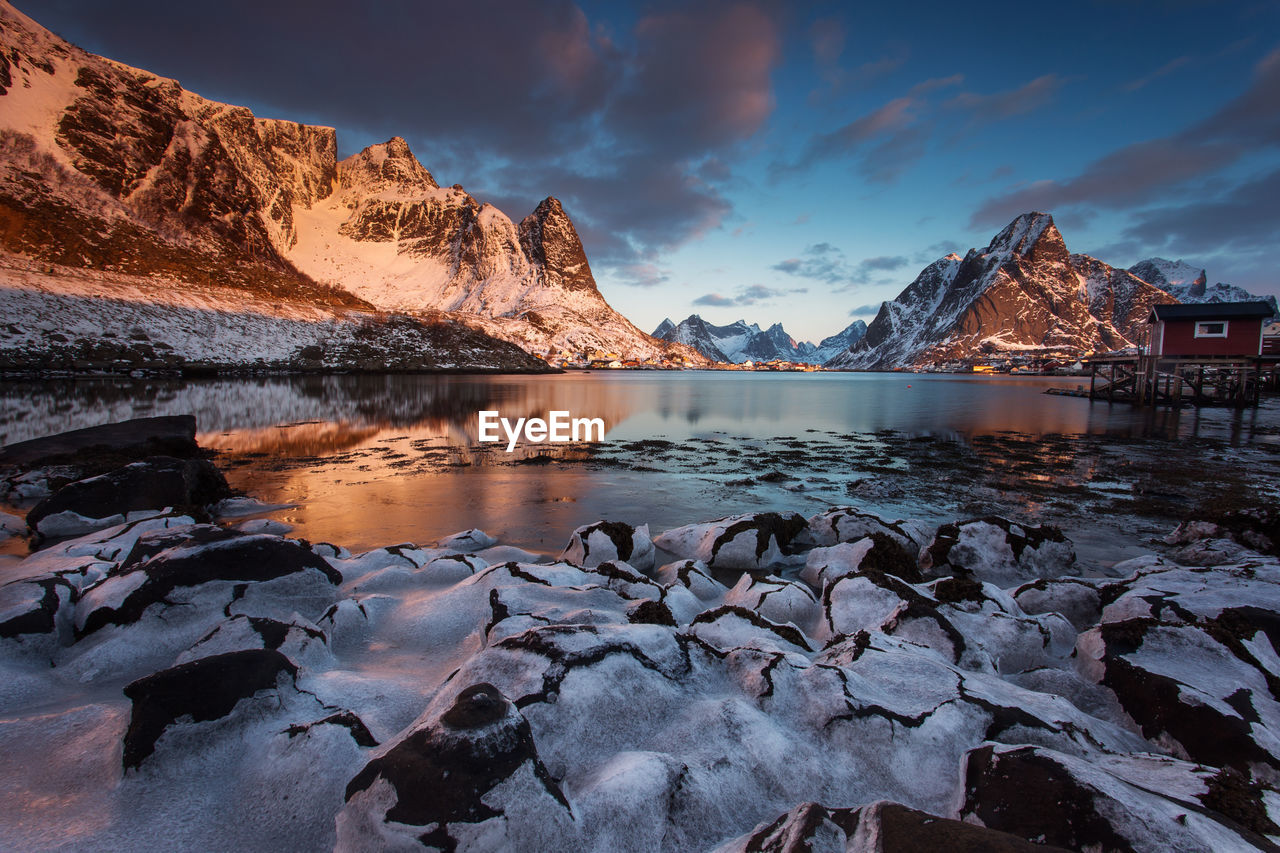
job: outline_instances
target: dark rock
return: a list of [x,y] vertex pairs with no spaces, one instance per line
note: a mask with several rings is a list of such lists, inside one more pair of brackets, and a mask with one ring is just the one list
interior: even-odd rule
[[14,581],[0,587],[0,637],[11,638],[26,634],[46,634],[55,631],[57,624],[56,618],[59,609],[67,601],[72,600],[74,591],[67,582],[57,577],[47,577],[39,579]]
[[154,456],[189,458],[195,456],[199,450],[195,437],[197,426],[195,416],[181,415],[137,419],[76,430],[9,445],[0,450],[0,466],[15,466],[29,468],[39,465],[63,464],[95,466],[102,457],[109,457],[113,467]]
[[432,827],[422,841],[439,840],[438,847],[454,840],[448,837],[449,823],[478,823],[500,815],[501,811],[485,801],[486,794],[527,764],[543,787],[567,812],[568,803],[539,760],[529,724],[516,708],[490,684],[476,684],[464,690],[438,721],[410,733],[379,757],[370,761],[348,784],[345,795],[348,802],[382,778],[394,788],[396,800],[385,812],[385,820],[416,826]]
[[628,603],[626,610],[628,621],[634,624],[647,624],[675,626],[677,623],[669,607],[663,603],[649,599],[642,599]]
[[27,522],[31,529],[38,530],[43,519],[68,510],[89,518],[102,518],[143,510],[156,510],[171,507],[177,510],[200,509],[232,495],[224,477],[210,461],[198,459],[178,459],[170,457],[153,457],[145,461],[132,463],[109,473],[68,484],[38,504],[28,513]]
[[720,849],[722,853],[807,853],[818,850],[875,850],[884,853],[914,853],[918,851],[947,851],[951,853],[1060,853],[1063,848],[1033,843],[1011,834],[929,814],[895,803],[881,801],[859,808],[828,808],[816,803],[803,803],[770,823]]
[[492,684],[482,683],[467,688],[458,695],[453,704],[440,718],[445,725],[455,729],[470,729],[496,722],[506,715],[506,702],[499,691]]
[[[984,745],[969,752],[965,762],[965,784],[961,818],[1036,841],[1073,849],[1119,851],[1224,849],[1225,838],[1236,837],[1231,849],[1277,849],[1275,845],[1250,828],[1207,805],[1214,800],[1212,779],[1204,779],[1214,771],[1200,766],[1154,756],[1138,759],[1123,758],[1100,767],[1088,761],[1039,747]],[[1229,807],[1240,813],[1265,818],[1260,789],[1243,795],[1252,801],[1247,807],[1239,800],[1244,789],[1236,786],[1230,794],[1237,799]],[[1197,789],[1204,791],[1195,799],[1181,799]]]
[[283,654],[266,649],[239,651],[205,658],[164,670],[134,681],[124,688],[125,695],[134,702],[130,722],[124,738],[123,764],[126,769],[138,767],[154,750],[156,742],[167,728],[182,717],[189,716],[194,723],[227,717],[241,699],[252,697],[257,691],[275,688],[280,674],[296,677],[297,669]]
[[347,729],[356,743],[362,747],[371,748],[379,745],[359,716],[350,711],[342,711],[312,723],[292,725],[286,731],[290,738],[306,733],[319,725],[336,725]]

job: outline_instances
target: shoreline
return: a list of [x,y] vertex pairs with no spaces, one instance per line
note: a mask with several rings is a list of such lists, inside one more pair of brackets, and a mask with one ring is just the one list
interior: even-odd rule
[[[275,837],[291,848],[448,847],[683,849],[753,850],[778,832],[813,841],[825,833],[847,838],[901,820],[935,834],[935,842],[1090,844],[1265,847],[1280,837],[1275,809],[1280,701],[1265,686],[1280,675],[1273,624],[1280,616],[1280,518],[1248,509],[1180,526],[1170,537],[1171,556],[1128,559],[1109,577],[1080,577],[1074,546],[1059,530],[988,517],[933,526],[838,506],[808,516],[764,511],[667,529],[652,537],[647,526],[603,521],[573,529],[557,559],[521,550],[472,528],[427,545],[409,542],[353,553],[338,544],[302,541],[277,520],[247,518],[267,508],[207,479],[212,465],[194,455],[112,468],[98,481],[71,481],[30,516],[67,528],[89,505],[119,511],[118,524],[50,544],[8,569],[0,593],[0,767],[11,780],[9,813],[37,816],[0,825],[3,846],[43,850],[69,840],[59,829],[75,813],[88,829],[83,843],[136,848],[257,847]],[[139,506],[139,494],[164,494],[173,470],[187,471],[186,511]]]

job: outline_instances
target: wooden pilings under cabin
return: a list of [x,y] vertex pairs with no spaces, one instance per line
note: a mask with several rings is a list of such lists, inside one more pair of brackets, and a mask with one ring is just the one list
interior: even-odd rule
[[1258,405],[1262,388],[1275,389],[1280,361],[1272,357],[1177,357],[1142,355],[1119,358],[1089,360],[1090,375],[1089,398],[1148,406],[1179,405],[1246,407]]

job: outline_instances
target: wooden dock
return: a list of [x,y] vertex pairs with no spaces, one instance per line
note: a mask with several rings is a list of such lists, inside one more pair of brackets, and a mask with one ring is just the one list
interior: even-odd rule
[[1274,356],[1228,357],[1195,356],[1187,357],[1141,355],[1125,357],[1088,360],[1090,383],[1087,395],[1079,392],[1068,394],[1116,402],[1126,402],[1141,406],[1223,406],[1241,408],[1258,405],[1262,389],[1276,387],[1279,359]]

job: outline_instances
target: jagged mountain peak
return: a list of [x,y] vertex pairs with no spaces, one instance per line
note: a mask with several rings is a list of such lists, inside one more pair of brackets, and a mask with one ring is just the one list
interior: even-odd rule
[[339,179],[344,187],[359,187],[367,191],[390,189],[405,192],[438,189],[438,185],[431,173],[417,160],[406,141],[402,137],[396,136],[386,142],[369,146],[338,164]]
[[539,203],[535,210],[520,222],[518,230],[520,244],[531,263],[542,269],[545,284],[570,291],[580,291],[598,294],[598,290],[579,236],[571,220],[558,199],[549,196]]
[[689,345],[714,361],[741,363],[748,361],[815,361],[809,356],[816,348],[810,343],[797,343],[785,330],[781,323],[775,323],[762,331],[760,325],[740,319],[721,327],[708,322],[698,314],[691,314],[677,325],[666,319],[654,330],[653,336],[660,339]]
[[1067,254],[1065,243],[1055,224],[1051,214],[1036,212],[1028,212],[1017,217],[996,235],[985,249],[984,254],[1006,253],[1029,257],[1036,255],[1051,253],[1064,256]]
[[1131,346],[1152,305],[1175,300],[1139,277],[1083,255],[1071,255],[1050,214],[1032,212],[1020,215],[996,235],[984,250],[971,250],[962,261],[953,255],[930,264],[894,301],[884,303],[860,342],[827,364],[832,367],[891,367],[987,357],[1037,354],[1070,357]]

